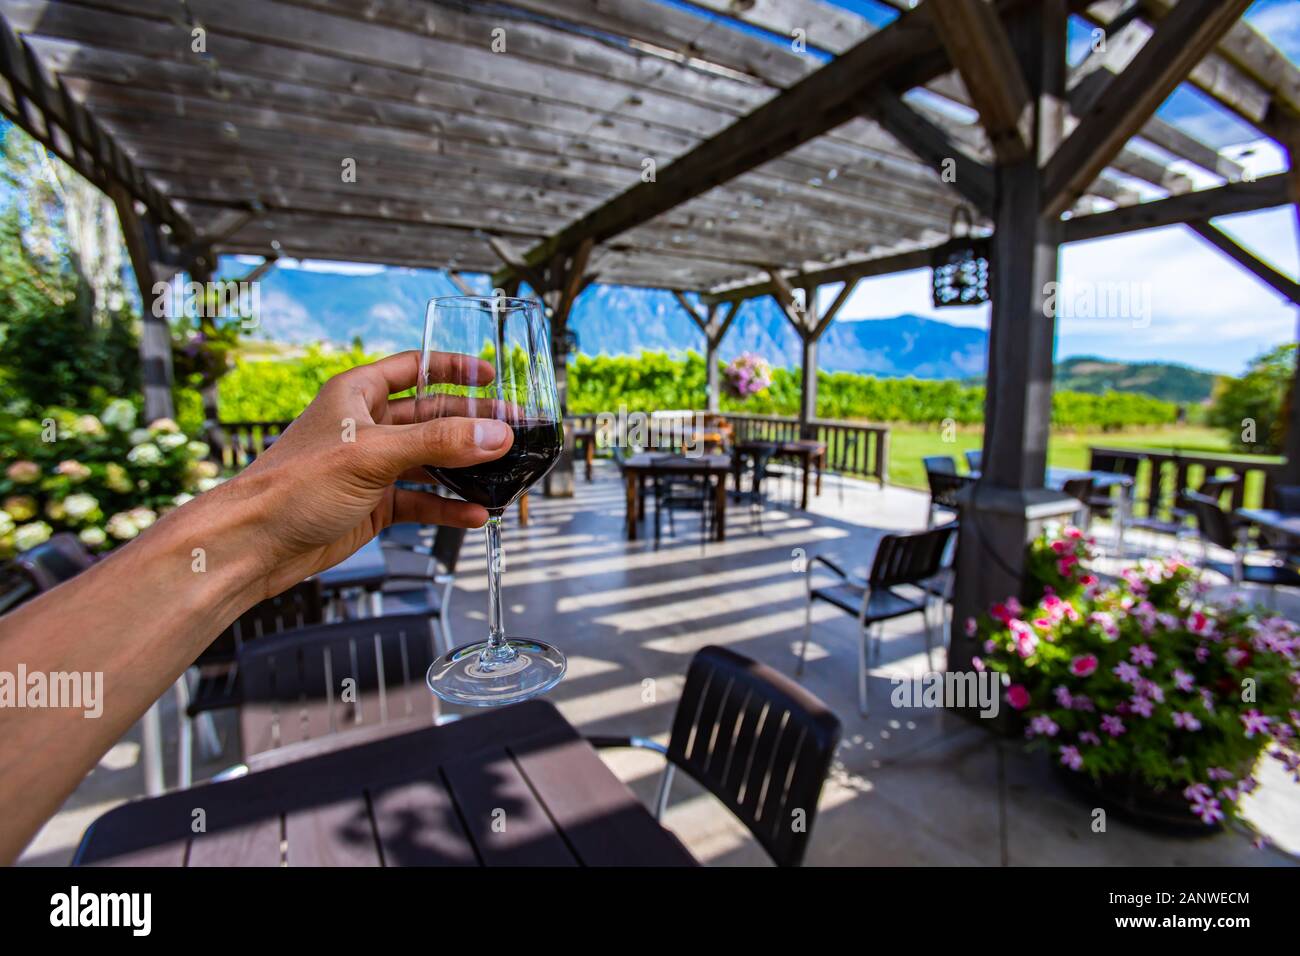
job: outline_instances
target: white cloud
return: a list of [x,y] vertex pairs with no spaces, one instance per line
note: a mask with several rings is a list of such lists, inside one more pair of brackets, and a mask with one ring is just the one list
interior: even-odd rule
[[383,272],[386,267],[382,265],[362,263],[355,263],[327,260],[282,258],[277,263],[277,268],[323,273],[330,273],[346,275],[373,275]]

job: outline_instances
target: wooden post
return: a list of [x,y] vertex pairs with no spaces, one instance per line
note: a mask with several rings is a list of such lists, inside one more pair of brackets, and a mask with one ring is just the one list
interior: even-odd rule
[[114,187],[111,192],[141,297],[142,321],[139,343],[145,421],[175,417],[175,407],[172,393],[173,379],[171,334],[165,307],[162,316],[154,315],[155,283],[165,280],[154,263],[150,248],[161,248],[161,239],[152,220],[136,213],[134,202],[124,188]]
[[[1286,424],[1283,451],[1285,458],[1277,483],[1291,485],[1300,484],[1300,350],[1298,350],[1295,371],[1284,410]],[[1300,120],[1289,116],[1286,122],[1280,124],[1288,162],[1288,183],[1293,212],[1296,218],[1296,237],[1300,240],[1300,168],[1297,164],[1300,159]],[[1297,329],[1297,340],[1300,341],[1300,320]]]
[[1008,24],[1008,35],[1034,102],[1032,150],[1021,159],[1000,160],[995,167],[992,312],[989,345],[982,479],[969,493],[961,509],[953,632],[948,663],[950,671],[968,671],[975,646],[965,635],[963,622],[984,612],[993,602],[1023,594],[1025,546],[1045,521],[1074,511],[1066,496],[1043,489],[1050,424],[1054,318],[1047,306],[1051,285],[1057,278],[1060,229],[1057,213],[1043,213],[1041,159],[1051,155],[1062,135],[1064,120],[1066,13],[1062,0],[1047,0]]
[[[212,316],[207,313],[210,305],[208,294],[216,265],[215,258],[210,249],[203,249],[191,258],[188,269],[191,280],[202,287],[203,293],[196,305],[200,308],[199,331],[206,336],[216,335],[217,328]],[[212,447],[220,449],[226,446],[225,437],[220,427],[219,392],[218,382],[214,381],[203,386],[201,392],[205,438]]]
[[702,317],[681,291],[673,290],[673,294],[681,306],[704,335],[706,342],[705,357],[707,392],[705,409],[711,413],[720,412],[721,371],[718,365],[718,351],[721,343],[740,309],[741,302],[720,304],[716,303],[707,306],[707,317]]
[[802,346],[801,369],[801,394],[799,412],[799,429],[801,437],[807,439],[816,438],[816,429],[813,423],[816,419],[818,359],[817,345],[823,333],[857,286],[858,278],[847,281],[826,312],[818,316],[817,296],[820,286],[806,285],[802,290],[802,308],[798,307],[800,299],[782,275],[776,269],[768,269],[775,290],[773,295],[800,338]]

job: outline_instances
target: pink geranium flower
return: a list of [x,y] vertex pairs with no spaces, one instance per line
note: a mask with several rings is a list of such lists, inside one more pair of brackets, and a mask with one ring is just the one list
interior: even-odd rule
[[1126,732],[1125,725],[1120,717],[1112,715],[1104,715],[1101,720],[1101,729],[1106,733],[1112,737],[1118,737]]
[[1069,667],[1072,674],[1078,677],[1087,677],[1094,673],[1098,666],[1098,660],[1096,656],[1092,654],[1086,654],[1077,656],[1071,660]]
[[1064,745],[1059,748],[1061,764],[1077,771],[1081,769],[1083,765],[1083,758],[1077,747],[1072,745]]

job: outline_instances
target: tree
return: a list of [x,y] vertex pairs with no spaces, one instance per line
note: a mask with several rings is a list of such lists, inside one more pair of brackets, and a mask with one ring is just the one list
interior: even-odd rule
[[1245,374],[1239,379],[1223,378],[1217,386],[1208,418],[1211,424],[1228,430],[1234,446],[1244,451],[1265,454],[1281,453],[1285,434],[1287,401],[1294,381],[1297,345],[1290,343],[1276,347],[1253,360]]
[[128,395],[137,390],[138,370],[134,325],[124,291],[121,234],[111,201],[15,126],[6,124],[0,142],[0,401],[87,408],[107,395]]

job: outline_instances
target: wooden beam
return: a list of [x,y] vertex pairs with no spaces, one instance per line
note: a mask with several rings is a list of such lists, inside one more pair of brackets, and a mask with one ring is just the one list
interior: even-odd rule
[[[583,237],[601,243],[850,121],[862,111],[861,96],[885,84],[899,91],[929,81],[947,70],[946,58],[930,24],[925,4],[884,28],[662,168],[653,180],[640,182],[528,252],[524,260],[531,266],[548,260],[557,251],[571,250]],[[1018,7],[1021,3],[1004,0],[999,9]]]
[[1300,284],[1237,243],[1234,239],[1208,221],[1201,220],[1188,223],[1188,228],[1228,257],[1285,297],[1293,304],[1300,305]]
[[808,314],[810,306],[806,299],[802,311],[798,307],[798,298],[795,291],[776,267],[767,270],[773,289],[772,296],[789,322],[793,325],[801,338],[807,339],[810,328]]
[[686,312],[693,322],[707,338],[709,332],[709,320],[703,319],[696,311],[693,305],[687,300],[683,291],[674,289],[672,293],[674,297],[684,311]]
[[1082,241],[1147,229],[1186,223],[1273,207],[1290,202],[1285,172],[1246,182],[1237,182],[1168,198],[1150,201],[1084,216],[1075,216],[1062,223],[1063,242]]
[[548,291],[548,283],[542,273],[529,264],[524,262],[500,236],[488,236],[485,241],[506,267],[504,271],[493,274],[493,288],[502,286],[512,274],[526,281],[539,296]]
[[135,209],[135,201],[123,184],[114,184],[110,196],[114,203],[141,298],[142,327],[139,342],[145,421],[175,417],[175,407],[172,394],[173,379],[171,334],[167,315],[155,316],[153,307],[157,297],[154,286],[162,278],[154,266],[150,247],[159,241],[151,242],[147,232],[154,229],[153,223],[138,216]]
[[826,311],[821,317],[813,330],[812,336],[818,340],[861,281],[856,279],[845,282],[841,290]]
[[259,280],[276,266],[279,260],[279,255],[271,254],[264,258],[264,261],[256,266],[238,281],[251,283]]
[[871,117],[919,158],[942,175],[950,163],[953,169],[953,179],[942,178],[984,214],[991,208],[993,188],[992,173],[988,168],[958,147],[944,129],[911,107],[890,91],[876,90],[867,97],[865,110]]
[[931,19],[953,64],[959,72],[999,160],[1006,162],[1018,161],[1028,154],[1031,138],[1032,103],[1019,65],[995,8],[984,0],[945,0],[930,6]]
[[[933,248],[922,248],[836,264],[822,269],[798,273],[786,278],[787,285],[792,284],[810,287],[908,271],[929,266]],[[777,288],[770,278],[745,284],[716,288],[701,296],[702,301],[707,304],[744,300],[778,294]]]
[[448,270],[447,273],[449,280],[461,295],[472,296],[476,294],[472,287],[468,284],[459,272],[452,270]]
[[12,105],[0,101],[0,109],[17,125],[53,152],[80,174],[106,193],[118,187],[134,200],[142,202],[158,221],[185,237],[193,232],[191,225],[140,171],[95,118],[79,103],[69,95],[61,82],[48,77],[28,44],[18,36],[6,20],[0,16],[0,76],[8,84],[14,98]]
[[1123,72],[1114,79],[1047,163],[1043,192],[1044,212],[1055,217],[1069,209],[1126,143],[1133,136],[1249,5],[1250,0],[1183,0],[1159,26]]

